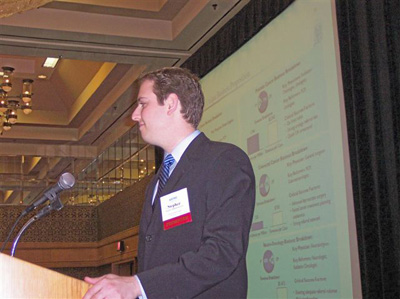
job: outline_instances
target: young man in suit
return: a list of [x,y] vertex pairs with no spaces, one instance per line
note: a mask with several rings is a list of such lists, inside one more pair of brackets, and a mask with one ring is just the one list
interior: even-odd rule
[[227,298],[245,298],[247,293],[247,281],[246,254],[255,201],[255,183],[253,170],[247,155],[237,147],[230,144],[210,141],[205,135],[197,130],[203,111],[204,97],[197,77],[185,69],[170,67],[145,74],[139,81],[138,106],[132,114],[132,119],[138,123],[142,137],[146,142],[161,147],[165,152],[163,165],[148,186],[140,224],[138,257],[139,265],[138,274],[132,277],[122,277],[110,274],[97,278],[84,278],[93,285],[84,298]]

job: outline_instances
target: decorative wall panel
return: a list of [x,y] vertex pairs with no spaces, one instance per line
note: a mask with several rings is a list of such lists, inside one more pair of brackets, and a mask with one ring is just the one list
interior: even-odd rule
[[[92,206],[65,206],[63,209],[33,223],[25,232],[21,237],[20,242],[93,242],[98,240],[98,233],[97,226],[98,220],[96,207]],[[24,206],[2,206],[0,209],[0,240],[4,241],[16,219],[26,207]],[[22,218],[17,226],[10,241],[14,238],[18,232],[27,221],[37,213],[34,211]]]

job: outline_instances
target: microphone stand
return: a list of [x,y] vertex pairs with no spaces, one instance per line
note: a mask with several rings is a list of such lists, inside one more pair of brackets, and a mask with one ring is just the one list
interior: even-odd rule
[[59,196],[58,196],[54,193],[53,195],[52,193],[52,198],[50,200],[50,204],[45,207],[41,210],[34,216],[30,218],[26,224],[22,227],[15,239],[12,246],[11,252],[11,256],[14,257],[16,248],[20,238],[25,231],[31,224],[40,219],[46,216],[52,212],[54,210],[58,211],[62,209],[64,207],[61,201]]

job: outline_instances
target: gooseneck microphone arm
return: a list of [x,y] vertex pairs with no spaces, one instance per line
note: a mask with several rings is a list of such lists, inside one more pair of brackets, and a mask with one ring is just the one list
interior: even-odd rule
[[22,227],[14,241],[12,247],[11,252],[11,256],[14,257],[16,248],[20,239],[22,235],[29,226],[36,221],[46,216],[55,210],[58,211],[62,209],[64,207],[61,201],[59,196],[56,196],[56,197],[50,204],[46,206],[41,210],[34,216],[30,218],[26,224]]
[[36,221],[35,217],[31,217],[28,222],[22,227],[14,241],[13,244],[11,251],[11,256],[14,257],[17,244],[18,244],[20,238],[27,228],[35,221]]

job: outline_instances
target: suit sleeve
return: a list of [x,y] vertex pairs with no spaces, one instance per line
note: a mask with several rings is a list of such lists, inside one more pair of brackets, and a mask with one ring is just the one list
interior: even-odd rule
[[196,251],[190,251],[181,255],[178,262],[163,265],[138,274],[148,298],[192,298],[217,284],[231,275],[246,254],[248,243],[249,232],[253,214],[255,199],[255,190],[254,174],[248,157],[237,147],[223,152],[209,165],[209,178],[205,185],[205,189],[207,201],[207,211],[205,224],[203,230],[203,236],[201,244]]

